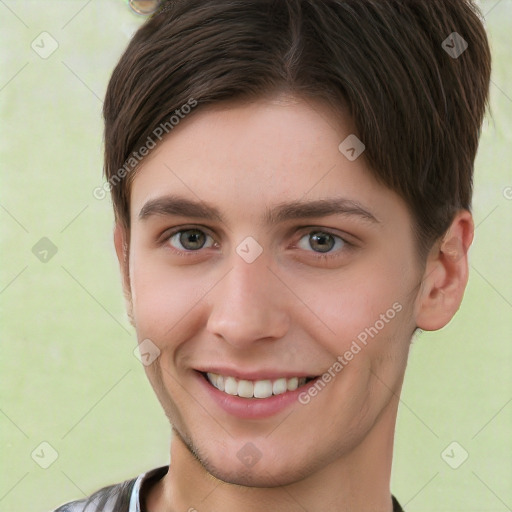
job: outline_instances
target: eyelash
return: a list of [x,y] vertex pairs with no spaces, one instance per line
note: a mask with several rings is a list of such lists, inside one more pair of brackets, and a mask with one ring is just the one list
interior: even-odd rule
[[[310,253],[315,259],[325,261],[340,257],[340,252],[352,249],[356,246],[344,238],[326,229],[308,227],[306,231],[301,230],[301,235],[298,242],[291,247],[293,248],[297,248],[297,244],[306,236],[318,233],[329,235],[341,241],[343,245],[341,248],[336,251],[326,253],[322,253],[313,251],[303,251]],[[203,248],[196,250],[182,250],[174,248],[169,242],[173,236],[189,231],[197,230],[214,240],[214,237],[205,229],[195,226],[184,226],[166,233],[162,236],[160,244],[169,246],[172,253],[181,257],[193,257],[200,253]],[[215,240],[214,245],[216,244]]]

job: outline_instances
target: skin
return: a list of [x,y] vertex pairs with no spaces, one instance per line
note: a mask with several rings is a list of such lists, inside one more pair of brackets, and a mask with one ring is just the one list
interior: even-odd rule
[[[145,503],[150,512],[187,511],[304,511],[391,511],[390,477],[395,419],[413,329],[436,330],[447,324],[460,305],[467,280],[467,253],[474,232],[470,213],[459,211],[443,239],[436,243],[425,261],[419,261],[412,233],[413,221],[403,199],[374,180],[363,155],[351,163],[337,147],[353,130],[349,118],[339,119],[324,105],[284,95],[245,103],[227,103],[199,110],[180,123],[163,143],[146,158],[134,179],[131,192],[131,225],[129,234],[118,224],[114,236],[130,314],[140,341],[150,338],[161,354],[145,371],[173,427],[170,471],[150,491]],[[397,302],[402,308],[326,386],[305,405],[298,402],[267,419],[238,419],[219,408],[199,385],[194,368],[214,363],[245,370],[278,369],[289,372],[323,375],[365,329],[371,326]],[[357,215],[343,214],[294,219],[272,224],[265,223],[264,212],[282,202],[309,201],[336,197],[355,201],[376,218],[375,222]],[[210,204],[218,209],[224,220],[155,214],[140,218],[140,212],[149,201],[171,194]],[[204,248],[189,250],[170,234],[171,228],[201,229],[206,235]],[[253,237],[264,251],[253,263],[247,263],[235,250],[247,236]],[[262,456],[251,469],[242,464],[236,453],[250,441]],[[336,235],[327,239],[328,253],[319,252],[310,235],[320,231]],[[314,257],[329,253],[328,261]]]

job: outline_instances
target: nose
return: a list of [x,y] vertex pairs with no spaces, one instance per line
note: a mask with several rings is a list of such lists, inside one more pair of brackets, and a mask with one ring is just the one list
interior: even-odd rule
[[214,289],[214,295],[211,295],[212,304],[206,330],[237,348],[243,348],[248,347],[257,341],[266,340],[276,340],[282,338],[289,329],[289,316],[286,310],[286,291],[283,284],[268,267],[267,259],[262,256],[252,263],[247,263],[235,253],[232,259],[231,270]]

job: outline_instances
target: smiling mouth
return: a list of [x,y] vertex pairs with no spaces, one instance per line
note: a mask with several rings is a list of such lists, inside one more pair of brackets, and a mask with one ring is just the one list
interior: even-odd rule
[[294,377],[288,378],[284,377],[272,380],[267,379],[263,380],[250,380],[238,379],[234,377],[209,372],[202,374],[211,385],[220,391],[232,396],[238,396],[244,398],[250,398],[263,399],[295,390],[307,384],[317,377]]

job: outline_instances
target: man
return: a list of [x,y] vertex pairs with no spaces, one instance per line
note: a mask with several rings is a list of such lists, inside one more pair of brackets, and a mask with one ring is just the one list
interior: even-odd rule
[[115,241],[128,308],[144,356],[147,375],[172,426],[171,464],[62,507],[58,511],[278,511],[387,512],[402,510],[389,488],[395,420],[411,337],[416,329],[435,330],[447,324],[460,306],[468,275],[467,253],[473,238],[471,203],[473,164],[489,88],[490,56],[485,31],[470,1],[354,0],[194,0],[167,3],[138,30],[114,71],[105,100],[105,171],[115,210]]

